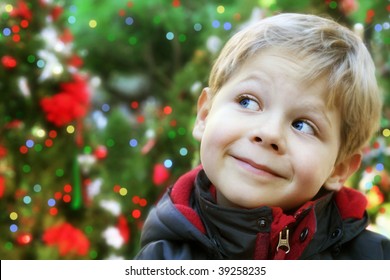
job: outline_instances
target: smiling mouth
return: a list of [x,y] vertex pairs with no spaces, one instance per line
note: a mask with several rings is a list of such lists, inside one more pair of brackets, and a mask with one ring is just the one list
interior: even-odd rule
[[255,175],[268,176],[272,177],[285,178],[282,175],[265,165],[259,164],[249,159],[232,156],[238,163],[240,166],[252,173],[257,174]]

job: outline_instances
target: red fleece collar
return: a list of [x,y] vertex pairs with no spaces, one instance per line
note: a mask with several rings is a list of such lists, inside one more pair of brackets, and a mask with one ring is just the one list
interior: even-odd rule
[[202,168],[200,164],[198,167],[185,174],[179,178],[175,184],[174,184],[170,194],[172,201],[180,212],[201,232],[205,234],[206,232],[204,225],[196,211],[190,207],[190,199],[192,191],[194,187],[194,183],[197,175]]
[[[344,187],[339,191],[334,194],[334,199],[337,205],[341,216],[343,220],[350,218],[354,218],[359,219],[363,218],[367,205],[367,200],[365,196],[360,192],[354,189],[346,187]],[[351,204],[354,207],[350,207]]]

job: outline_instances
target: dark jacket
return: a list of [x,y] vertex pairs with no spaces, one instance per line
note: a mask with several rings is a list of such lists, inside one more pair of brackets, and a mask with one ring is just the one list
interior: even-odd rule
[[180,178],[166,193],[155,207],[150,212],[144,226],[141,238],[141,250],[134,259],[322,259],[390,259],[390,240],[379,234],[367,230],[368,220],[366,210],[366,199],[361,193],[350,188],[345,188],[335,193],[322,190],[313,200],[308,202],[292,213],[285,213],[278,207],[262,207],[254,209],[238,209],[222,207],[215,203],[215,191],[202,169],[198,167]]

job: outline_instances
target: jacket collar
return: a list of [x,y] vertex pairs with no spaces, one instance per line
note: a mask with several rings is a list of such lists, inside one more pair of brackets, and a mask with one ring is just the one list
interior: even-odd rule
[[[365,197],[353,189],[345,188],[335,194],[331,192],[321,193],[298,209],[293,213],[285,213],[279,208],[262,207],[254,209],[237,209],[222,207],[216,204],[213,195],[210,191],[211,184],[200,166],[178,179],[170,194],[172,201],[180,212],[201,232],[208,235],[215,247],[221,254],[221,258],[239,259],[258,258],[264,259],[280,258],[295,259],[308,257],[334,245],[350,240],[367,225],[365,214]],[[277,250],[280,235],[285,229],[289,229],[290,234],[289,239],[290,250],[287,254],[282,250]],[[354,207],[350,207],[350,201],[355,202]],[[317,223],[318,219],[322,223]],[[362,221],[357,223],[356,220]]]

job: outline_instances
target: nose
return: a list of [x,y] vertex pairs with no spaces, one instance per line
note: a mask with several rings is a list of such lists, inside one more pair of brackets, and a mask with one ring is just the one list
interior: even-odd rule
[[285,152],[285,142],[283,130],[283,125],[281,121],[277,120],[273,120],[271,121],[267,121],[263,122],[254,129],[251,137],[253,143],[263,146],[265,148],[270,149],[276,153],[281,154]]
[[[280,148],[279,149],[280,145],[276,143],[270,143],[268,144],[274,151],[279,152]],[[254,140],[254,141],[258,143],[262,143],[264,142],[262,137],[261,139],[260,137],[256,136]]]

